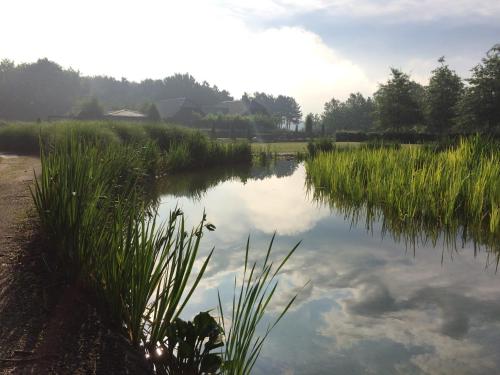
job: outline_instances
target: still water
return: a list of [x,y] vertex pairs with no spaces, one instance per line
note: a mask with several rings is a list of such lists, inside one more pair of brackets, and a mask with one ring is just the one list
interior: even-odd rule
[[241,276],[246,239],[250,235],[252,256],[256,260],[263,258],[272,235],[277,232],[273,253],[276,258],[282,257],[299,241],[303,241],[280,278],[280,292],[276,297],[267,319],[278,313],[293,295],[300,293],[297,302],[268,339],[254,372],[260,374],[500,374],[500,276],[496,271],[495,257],[484,250],[475,251],[473,244],[458,242],[457,248],[451,248],[438,238],[437,243],[419,241],[414,247],[383,230],[381,222],[376,221],[369,226],[314,199],[314,192],[307,188],[305,166],[292,161],[281,160],[269,167],[254,167],[243,170],[216,170],[177,176],[161,187],[159,214],[164,220],[172,208],[178,206],[185,212],[190,226],[197,224],[205,210],[209,221],[217,227],[216,231],[206,233],[202,241],[204,255],[214,246],[215,254],[200,286],[183,316],[190,320],[198,311],[216,309],[218,289],[229,316],[235,276]]

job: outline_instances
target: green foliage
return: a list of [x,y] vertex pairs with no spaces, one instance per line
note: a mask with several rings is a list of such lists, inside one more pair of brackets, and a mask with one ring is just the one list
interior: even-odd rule
[[[205,214],[197,227],[189,232],[185,226],[184,215],[178,208],[171,212],[167,223],[160,225],[155,222],[156,212],[147,202],[144,187],[149,177],[158,173],[159,146],[152,142],[139,146],[114,143],[106,145],[80,140],[70,128],[65,136],[41,152],[42,172],[40,178],[35,176],[35,186],[32,193],[42,229],[58,259],[60,268],[73,280],[95,293],[108,317],[138,350],[144,350],[158,373],[169,374],[191,374],[234,373],[227,368],[251,368],[261,349],[265,338],[255,338],[255,330],[276,290],[275,280],[278,273],[294,251],[296,246],[271,275],[272,265],[269,261],[271,245],[265,259],[262,274],[255,278],[251,272],[246,289],[256,290],[245,296],[245,307],[232,312],[234,325],[228,330],[226,354],[212,353],[223,345],[223,330],[208,312],[199,313],[191,323],[178,318],[199,284],[213,253],[213,249],[194,271],[204,230],[215,230],[214,226],[206,222]],[[230,145],[222,149],[209,143],[207,148],[215,147],[216,159],[233,152]],[[193,147],[192,152],[197,155],[204,146],[183,143],[186,148]],[[248,356],[248,342],[254,342],[258,350],[253,348]],[[242,323],[250,329],[234,331]],[[293,299],[273,325],[281,319],[288,309]],[[177,149],[178,144],[171,144],[170,149]],[[242,353],[236,358],[231,357],[235,353]],[[248,245],[245,270],[248,262]],[[273,327],[268,327],[266,337]]]
[[45,59],[39,59],[36,63],[16,65],[7,59],[0,62],[0,119],[34,121],[38,118],[45,118],[52,115],[62,115],[68,113],[77,99],[86,95],[81,83],[79,73],[71,69],[65,70],[55,63]]
[[179,209],[171,213],[168,223],[164,226],[158,226],[155,221],[150,219],[142,197],[142,182],[147,172],[147,158],[152,153],[145,153],[142,148],[137,149],[115,145],[104,149],[80,142],[72,135],[69,139],[59,143],[49,152],[42,152],[42,176],[36,179],[33,196],[43,230],[50,240],[63,269],[72,277],[91,288],[101,299],[112,320],[122,329],[135,347],[142,343],[150,349],[152,342],[164,341],[167,329],[178,317],[201,279],[212,253],[203,262],[199,273],[192,279],[193,269],[204,227],[213,228],[203,220],[189,234],[185,227],[183,214]]
[[305,130],[306,134],[311,135],[313,131],[314,119],[314,115],[311,113],[310,113],[306,116],[305,123]]
[[307,171],[311,185],[318,188],[317,192],[320,198],[331,201],[334,206],[365,207],[368,212],[379,208],[387,220],[391,220],[393,227],[404,227],[414,232],[421,230],[430,232],[435,241],[441,231],[452,229],[454,233],[463,227],[465,240],[471,236],[478,242],[497,247],[500,242],[500,150],[499,144],[479,137],[461,140],[456,147],[436,149],[425,147],[391,148],[383,147],[364,147],[344,149],[337,149],[330,153],[322,153],[307,163]]
[[210,353],[218,348],[224,346],[223,337],[223,330],[213,317],[207,312],[200,312],[193,320],[193,322],[186,322],[179,318],[175,319],[168,327],[167,332],[166,339],[162,345],[158,348],[154,347],[149,354],[155,364],[157,372],[167,374],[213,374],[218,373],[222,365],[222,356],[218,353]]
[[153,122],[157,122],[161,121],[161,117],[159,112],[155,104],[153,103],[151,104],[150,104],[148,109],[147,112],[147,116],[148,120]]
[[455,124],[457,115],[457,105],[463,93],[463,84],[461,78],[444,63],[444,57],[439,60],[441,66],[434,70],[430,79],[429,85],[426,89],[425,99],[427,122],[429,130],[440,134],[449,133]]
[[286,128],[290,131],[291,124],[297,124],[302,119],[302,112],[299,105],[293,97],[282,95],[275,96],[267,94],[263,92],[256,92],[251,96],[246,93],[243,95],[242,99],[249,102],[258,103],[263,106],[272,117],[277,119],[280,124],[283,120]]
[[299,245],[298,243],[275,268],[270,259],[271,252],[275,236],[273,235],[264,261],[259,270],[256,263],[249,265],[249,240],[247,241],[243,275],[241,285],[238,293],[236,277],[234,284],[234,292],[232,304],[231,325],[229,329],[225,327],[223,307],[219,295],[219,310],[226,339],[226,343],[223,360],[222,374],[233,375],[249,375],[263,347],[265,341],[272,330],[286,313],[295,300],[296,296],[291,299],[273,323],[269,324],[262,336],[255,337],[257,330],[269,304],[273,297],[277,287],[277,275],[295,251]]
[[423,103],[423,88],[418,84],[410,79],[409,75],[404,73],[399,70],[391,68],[391,77],[386,84],[381,84],[379,90],[374,94],[375,104],[375,116],[378,126],[383,129],[391,129],[397,131],[410,128],[423,122],[422,101]]
[[374,105],[371,98],[364,98],[361,93],[357,93],[351,94],[345,102],[341,102],[334,98],[332,98],[329,102],[325,103],[323,115],[323,123],[330,132],[341,130],[367,130],[373,127],[373,118],[372,114],[374,109]]
[[[238,163],[250,163],[252,156],[250,145],[245,142],[223,143],[210,140],[200,132],[164,124],[151,124],[102,121],[87,122],[77,121],[67,121],[63,122],[34,124],[30,123],[15,123],[0,127],[0,150],[16,153],[35,154],[40,153],[38,141],[47,146],[55,144],[65,139],[68,131],[72,131],[79,140],[102,147],[122,145],[141,146],[147,146],[152,142],[158,155],[157,162],[160,167],[158,173],[163,174],[169,171],[179,171],[185,169],[201,168],[211,166]],[[144,150],[153,150],[149,146]]]
[[103,117],[104,112],[102,107],[99,103],[96,97],[91,97],[88,101],[84,102],[78,116],[79,119],[99,119]]
[[488,52],[486,57],[482,59],[482,63],[472,69],[472,77],[468,80],[469,86],[465,89],[465,94],[459,104],[460,116],[460,124],[462,128],[478,130],[484,132],[500,132],[500,45],[497,44]]
[[322,152],[329,152],[335,149],[335,142],[328,138],[321,138],[318,140],[314,140],[310,141],[307,145],[307,148],[309,156],[314,157],[319,153]]

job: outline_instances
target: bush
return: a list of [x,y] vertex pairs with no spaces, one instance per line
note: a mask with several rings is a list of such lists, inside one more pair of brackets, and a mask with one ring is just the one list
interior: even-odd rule
[[320,138],[322,139],[310,141],[307,146],[308,152],[311,157],[315,157],[318,153],[323,152],[329,152],[335,149],[335,142],[328,138]]

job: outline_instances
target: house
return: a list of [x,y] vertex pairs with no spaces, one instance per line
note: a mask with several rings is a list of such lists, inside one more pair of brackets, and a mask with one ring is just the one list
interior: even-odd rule
[[203,106],[204,113],[211,114],[236,115],[243,116],[257,114],[261,114],[268,115],[269,113],[265,107],[261,104],[255,100],[248,101],[240,100],[234,101],[226,101],[210,106]]
[[191,123],[200,118],[204,116],[205,114],[201,107],[192,101],[186,98],[175,98],[171,99],[168,99],[157,101],[155,103],[161,118],[165,120],[183,123]]
[[144,114],[137,111],[135,111],[127,109],[122,109],[120,110],[113,111],[107,112],[104,116],[104,118],[112,120],[133,121],[146,121],[148,117]]

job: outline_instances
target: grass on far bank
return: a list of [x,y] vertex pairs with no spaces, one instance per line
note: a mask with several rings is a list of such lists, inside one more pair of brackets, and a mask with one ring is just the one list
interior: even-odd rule
[[382,210],[385,218],[393,218],[402,225],[407,225],[413,228],[428,227],[446,229],[463,227],[481,243],[488,242],[492,245],[500,240],[500,148],[497,142],[477,136],[470,138],[462,139],[458,145],[441,150],[430,146],[424,147],[380,147],[376,148],[364,147],[337,149],[327,153],[322,153],[307,162],[306,167],[310,184],[314,187],[317,198],[325,200],[335,207],[364,207],[369,210],[376,209]]
[[[255,154],[261,152],[261,151],[281,154],[285,153],[286,154],[307,153],[307,146],[309,142],[268,142],[270,143],[262,142],[257,142],[255,143],[251,143],[252,152]],[[334,144],[338,147],[357,146],[363,143],[359,142],[337,142]]]
[[151,124],[145,123],[133,123],[117,121],[72,121],[32,123],[11,123],[0,127],[0,152],[6,152],[23,155],[40,155],[40,140],[46,150],[64,141],[69,132],[80,141],[103,148],[114,146],[132,146],[153,152],[155,156],[147,159],[163,164],[161,168],[158,164],[154,168],[162,174],[166,172],[202,168],[217,165],[244,163],[250,163],[252,156],[249,144],[244,141],[227,143],[210,140],[207,136],[198,131],[162,123]]

